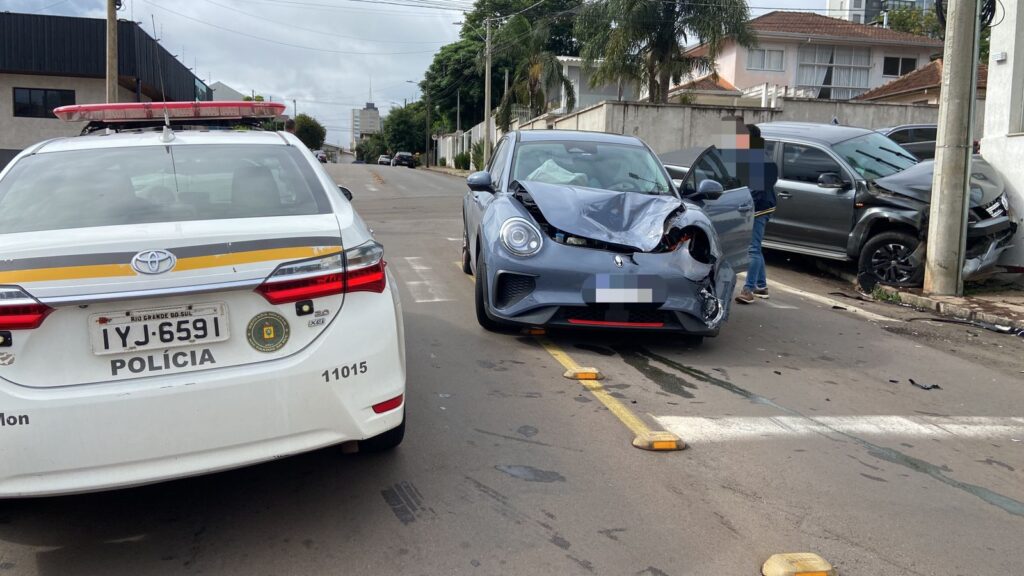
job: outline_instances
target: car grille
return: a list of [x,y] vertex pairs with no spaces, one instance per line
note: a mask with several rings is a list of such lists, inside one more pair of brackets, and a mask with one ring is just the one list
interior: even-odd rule
[[627,327],[632,324],[642,327],[654,328],[663,327],[676,327],[678,323],[673,313],[644,305],[594,305],[583,307],[563,307],[556,318],[561,322],[574,325],[591,325],[598,326],[605,325]]
[[498,275],[495,297],[495,305],[499,308],[503,309],[513,305],[521,301],[534,291],[536,285],[534,277],[518,274],[505,272]]

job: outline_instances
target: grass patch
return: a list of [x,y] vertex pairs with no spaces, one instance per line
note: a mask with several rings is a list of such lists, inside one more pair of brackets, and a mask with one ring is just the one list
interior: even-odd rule
[[902,304],[902,300],[900,295],[898,292],[886,290],[881,286],[876,285],[872,292],[871,296],[877,300],[875,301],[885,302],[895,304]]

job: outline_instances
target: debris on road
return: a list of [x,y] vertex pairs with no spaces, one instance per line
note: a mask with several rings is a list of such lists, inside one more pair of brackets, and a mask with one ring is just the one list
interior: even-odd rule
[[917,382],[912,378],[908,381],[913,385],[924,390],[942,389],[940,385],[936,384],[926,384]]

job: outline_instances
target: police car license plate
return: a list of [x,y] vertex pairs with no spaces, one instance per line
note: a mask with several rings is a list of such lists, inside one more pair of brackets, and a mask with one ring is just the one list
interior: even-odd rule
[[218,302],[149,309],[140,309],[90,315],[88,322],[93,353],[102,355],[205,344],[227,340],[230,336],[226,303]]

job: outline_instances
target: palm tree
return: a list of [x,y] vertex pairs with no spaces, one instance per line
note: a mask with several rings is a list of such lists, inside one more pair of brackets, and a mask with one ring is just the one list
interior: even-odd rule
[[[598,0],[585,4],[576,21],[576,36],[582,47],[581,54],[587,66],[593,70],[591,84],[610,82],[646,84],[650,102],[667,103],[670,86],[691,75],[704,75],[715,71],[714,60],[726,38],[733,37],[741,46],[750,47],[756,42],[747,25],[749,11],[746,0]],[[688,55],[685,48],[692,38],[708,48],[702,55]]]
[[502,98],[498,115],[498,124],[506,131],[511,121],[511,111],[513,104],[525,106],[535,118],[548,110],[547,91],[560,86],[566,95],[567,112],[575,107],[576,96],[573,84],[564,74],[562,64],[554,53],[545,48],[549,34],[549,24],[543,20],[532,23],[520,14],[509,19],[500,29],[496,37],[496,52],[513,62],[512,84]]

